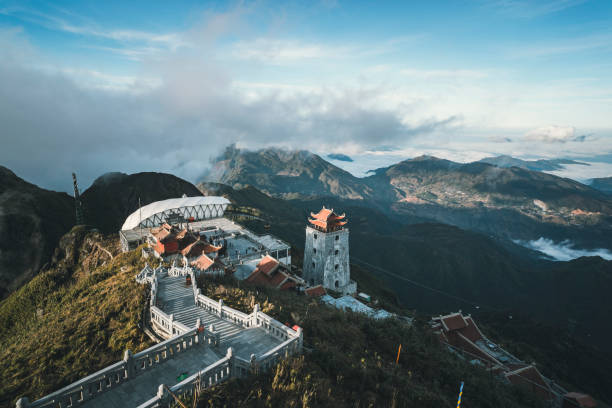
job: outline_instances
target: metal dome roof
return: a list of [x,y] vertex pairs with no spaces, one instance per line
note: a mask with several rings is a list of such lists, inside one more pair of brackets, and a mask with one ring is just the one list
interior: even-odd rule
[[[222,216],[225,209],[230,202],[229,200],[223,197],[215,196],[200,196],[198,197],[185,197],[168,199],[154,202],[144,206],[130,214],[126,219],[121,229],[124,230],[130,230],[138,227],[141,219],[144,223],[149,219],[166,211],[171,210],[179,210],[192,207],[222,205],[222,213],[215,216]],[[202,217],[206,219],[211,217]]]

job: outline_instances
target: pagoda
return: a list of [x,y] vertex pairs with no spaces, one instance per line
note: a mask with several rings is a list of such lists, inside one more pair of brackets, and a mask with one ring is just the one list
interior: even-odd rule
[[318,213],[311,213],[306,228],[306,233],[303,270],[303,277],[307,284],[312,287],[319,285],[336,292],[344,294],[351,294],[356,292],[356,283],[350,279],[349,250],[349,231],[346,227],[347,222],[345,214],[339,215],[335,213],[333,209],[329,209],[324,206]]
[[345,214],[339,215],[336,214],[333,209],[328,209],[324,206],[317,214],[311,213],[311,218],[307,219],[314,228],[322,232],[329,232],[338,231],[342,229],[347,223],[345,218]]

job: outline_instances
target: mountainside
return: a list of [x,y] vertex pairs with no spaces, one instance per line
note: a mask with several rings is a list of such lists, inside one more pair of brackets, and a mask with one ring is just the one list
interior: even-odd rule
[[612,195],[612,177],[607,177],[603,178],[598,178],[592,179],[590,186],[595,189],[607,194]]
[[[425,320],[417,319],[412,327],[399,320],[376,321],[355,313],[345,313],[292,292],[256,287],[244,282],[238,283],[230,278],[208,278],[196,282],[204,294],[223,300],[226,305],[247,313],[256,302],[270,315],[284,322],[293,322],[303,327],[306,353],[280,359],[279,365],[266,372],[254,373],[243,379],[231,379],[222,384],[205,389],[197,406],[302,407],[349,407],[364,406],[431,407],[450,406],[456,399],[459,382],[464,381],[470,386],[464,394],[464,403],[476,408],[493,406],[512,408],[545,407],[531,391],[503,383],[483,370],[447,351],[432,334]],[[25,395],[32,401],[120,359],[125,348],[137,353],[151,344],[139,326],[147,299],[147,287],[136,283],[133,276],[145,265],[138,250],[117,254],[116,237],[104,237],[78,228],[65,237],[59,252],[72,255],[58,260],[51,268],[38,276],[0,304],[0,319],[3,369],[0,373],[0,405],[13,407],[18,397]],[[85,273],[79,266],[89,251],[80,242],[98,243],[113,253],[115,257]],[[399,344],[403,346],[400,358],[396,364],[396,351]],[[191,407],[191,401],[182,398],[184,403]]]
[[272,148],[255,151],[241,150],[232,145],[228,147],[222,155],[215,160],[212,170],[206,176],[204,181],[220,182],[238,188],[251,185],[264,192],[286,198],[323,195],[334,195],[352,199],[365,199],[373,193],[368,186],[363,184],[360,179],[324,160],[320,157],[307,151],[289,151]]
[[10,291],[14,290],[33,277],[49,259],[58,243],[59,238],[71,228],[75,221],[75,213],[74,200],[67,194],[42,189],[21,179],[5,167],[0,166],[0,299],[5,297]]
[[517,168],[500,168],[484,163],[461,164],[430,157],[420,157],[378,170],[364,181],[374,188],[392,186],[403,195],[392,207],[394,212],[408,216],[426,218],[493,235],[506,239],[533,240],[543,236],[558,241],[570,239],[580,246],[594,248],[599,247],[612,248],[612,242],[607,238],[612,227],[612,200],[602,193],[575,181],[543,173]]
[[[612,312],[605,304],[606,292],[612,290],[612,262],[597,257],[580,259],[569,262],[552,262],[541,259],[536,252],[510,242],[444,224],[416,222],[404,224],[359,200],[344,200],[333,197],[292,200],[287,201],[265,195],[252,187],[238,190],[223,185],[209,186],[205,191],[224,194],[236,207],[252,208],[259,219],[244,219],[240,221],[258,233],[271,233],[292,244],[292,255],[299,265],[304,245],[304,230],[309,213],[324,206],[346,212],[349,222],[351,249],[351,262],[368,269],[387,287],[392,290],[405,307],[425,312],[439,313],[461,309],[474,313],[489,306],[495,310],[520,310],[526,313],[530,312],[541,321],[566,327],[568,320],[580,321],[575,330],[578,337],[596,344],[605,344],[612,331],[596,323]],[[427,289],[409,281],[425,285],[432,289]],[[568,308],[567,298],[573,299]]]
[[[50,261],[61,236],[75,224],[75,212],[74,199],[67,194],[42,189],[21,179],[9,170],[0,166],[0,299],[26,282],[39,272],[42,267]],[[191,196],[201,195],[200,191],[192,184],[173,175],[161,173],[138,173],[130,175],[119,173],[109,173],[100,177],[81,195],[87,224],[109,233],[118,231],[128,215],[137,209],[139,197],[142,205],[163,199],[180,197],[184,194]]]
[[[326,197],[333,196],[344,199],[356,199],[376,208],[402,223],[433,221],[446,223],[510,240],[535,240],[543,237],[557,241],[570,240],[579,247],[612,249],[609,233],[612,228],[612,200],[605,194],[576,181],[518,167],[499,167],[482,162],[463,164],[428,156],[403,161],[391,166],[375,170],[372,175],[364,178],[356,178],[316,155],[303,151],[284,151],[273,149],[246,151],[230,147],[215,163],[207,179],[239,187],[250,185],[270,195],[286,198]],[[562,160],[553,163],[567,162]]]
[[[583,258],[568,262],[553,262],[540,259],[535,252],[502,240],[439,223],[419,223],[404,225],[360,201],[330,197],[286,201],[265,195],[252,187],[236,190],[228,186],[208,184],[203,191],[224,194],[236,207],[253,208],[261,220],[240,219],[242,223],[258,233],[271,233],[291,243],[294,263],[301,265],[307,215],[323,205],[346,213],[349,221],[351,249],[351,276],[359,282],[360,289],[371,294],[391,291],[404,308],[414,309],[426,315],[462,310],[497,326],[504,326],[503,334],[508,333],[520,346],[512,350],[525,351],[536,360],[548,363],[541,369],[555,378],[565,379],[585,390],[609,400],[612,396],[606,392],[610,380],[594,380],[592,374],[605,372],[598,362],[610,360],[611,356],[598,347],[605,348],[612,332],[603,322],[612,312],[607,297],[612,288],[612,262],[597,257]],[[561,334],[555,342],[542,342],[522,332],[530,329]],[[530,324],[521,321],[508,320],[508,315],[530,316]],[[502,336],[498,342],[510,340]]]
[[105,237],[82,226],[77,226],[63,236],[48,269],[36,276],[0,303],[0,336],[2,368],[0,372],[0,407],[13,407],[18,397],[26,395],[32,401],[119,360],[127,348],[136,353],[152,344],[139,326],[147,294],[146,287],[135,283],[134,276],[145,264],[138,251],[120,254],[117,236]]
[[144,172],[129,175],[121,173],[108,173],[100,177],[86,190],[81,195],[84,207],[87,223],[97,227],[106,232],[117,232],[127,217],[139,207],[139,199],[142,206],[157,201],[172,198],[181,197],[184,193],[188,196],[196,196],[201,195],[200,191],[192,184],[173,175],[162,173]]
[[589,166],[589,164],[567,159],[542,159],[529,161],[515,158],[505,155],[499,155],[501,156],[487,157],[480,160],[478,162],[488,163],[500,167],[518,167],[534,171],[550,171],[563,169],[566,164],[575,164]]

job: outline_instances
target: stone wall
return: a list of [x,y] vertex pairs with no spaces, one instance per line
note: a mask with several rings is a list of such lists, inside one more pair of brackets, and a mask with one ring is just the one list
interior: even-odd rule
[[342,292],[347,288],[352,287],[350,279],[349,252],[349,232],[348,227],[339,231],[325,233],[317,230],[307,225],[304,256],[303,275],[307,283],[312,286],[321,284],[326,288]]

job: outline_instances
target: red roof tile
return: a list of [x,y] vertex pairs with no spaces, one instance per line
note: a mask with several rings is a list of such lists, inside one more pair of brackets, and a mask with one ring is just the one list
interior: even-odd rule
[[553,396],[550,387],[536,367],[532,365],[527,366],[505,374],[506,378],[514,385],[522,385],[529,388],[541,397],[547,400],[551,399]]
[[203,254],[194,261],[190,264],[200,270],[204,271],[211,267],[214,263],[214,261],[204,254]]
[[279,265],[280,264],[278,260],[269,255],[267,255],[263,257],[261,261],[257,264],[256,269],[261,271],[267,275],[270,276],[276,269]]
[[334,213],[333,209],[327,209],[324,207],[316,214],[311,212],[312,220],[310,217],[308,220],[311,224],[322,229],[327,232],[330,231],[334,231],[339,229],[348,223],[344,220],[346,215],[338,215]]
[[463,317],[461,313],[452,314],[445,316],[441,317],[441,321],[446,331],[451,331],[461,329],[467,327],[467,323]]
[[255,269],[246,279],[247,282],[262,286],[267,286],[277,288],[284,290],[297,286],[298,282],[294,276],[287,272],[279,268],[280,262],[268,255],[260,261]]
[[570,407],[591,408],[597,407],[597,403],[592,397],[588,395],[575,392],[569,392],[563,396],[564,399],[563,408]]
[[321,285],[317,285],[317,286],[306,288],[305,293],[306,295],[315,297],[322,296],[326,294],[326,292],[325,288]]

